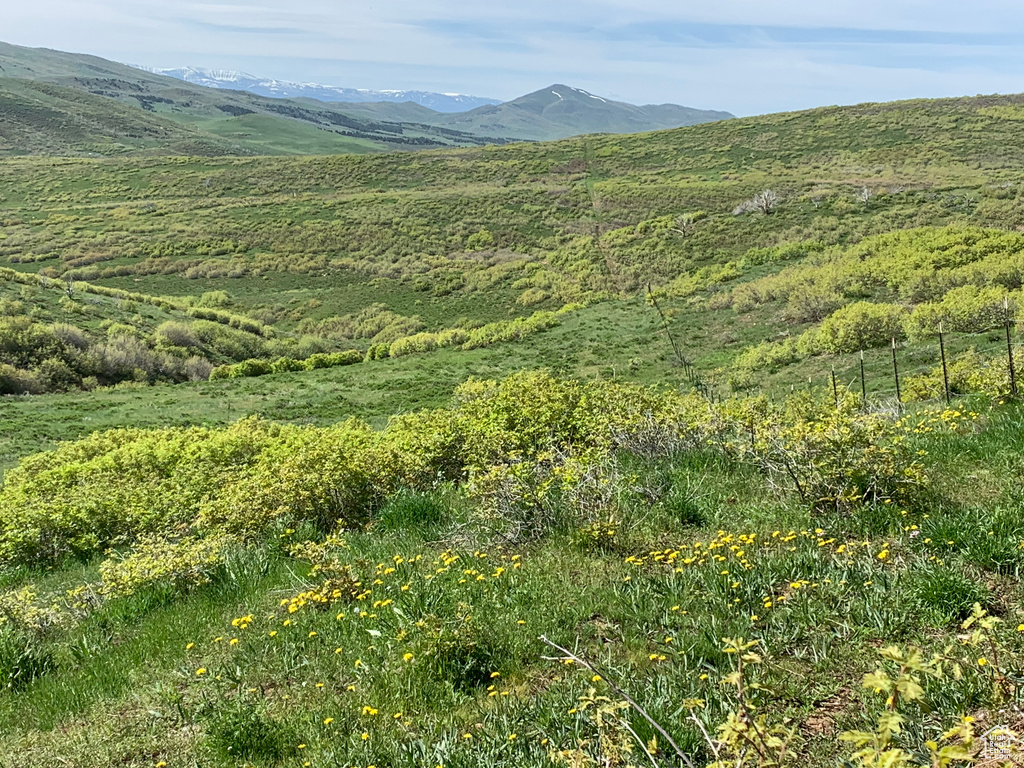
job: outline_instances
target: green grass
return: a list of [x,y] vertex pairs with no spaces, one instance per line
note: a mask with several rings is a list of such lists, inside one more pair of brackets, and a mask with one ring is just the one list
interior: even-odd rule
[[[496,464],[404,485],[368,512],[367,524],[324,546],[369,595],[332,597],[329,611],[288,602],[323,582],[288,544],[325,538],[308,519],[299,530],[260,529],[231,569],[185,595],[164,588],[98,604],[81,622],[27,638],[4,625],[0,663],[13,687],[0,691],[0,765],[212,765],[544,766],[554,749],[596,751],[634,743],[622,730],[601,734],[581,701],[590,691],[617,698],[594,674],[553,660],[539,634],[584,653],[626,686],[698,761],[711,759],[681,702],[704,698],[700,721],[712,730],[734,705],[718,682],[732,668],[722,637],[757,637],[765,655],[752,696],[771,720],[801,723],[799,758],[811,766],[835,764],[839,730],[871,727],[884,702],[859,683],[882,662],[876,649],[894,643],[957,655],[964,676],[925,683],[926,705],[900,704],[908,722],[902,745],[917,749],[959,715],[998,708],[988,650],[959,645],[960,623],[977,601],[999,617],[1000,670],[1016,681],[1022,665],[1022,570],[1024,417],[1019,403],[959,398],[933,431],[911,431],[897,455],[919,461],[932,481],[899,503],[801,504],[779,465],[766,475],[758,451],[817,464],[801,452],[834,417],[829,373],[858,391],[859,355],[805,355],[775,370],[758,370],[748,390],[774,401],[694,405],[696,423],[718,413],[733,431],[727,451],[711,442],[667,452],[643,444],[596,467],[584,444],[554,439],[523,454],[508,424],[538,440],[537,424],[561,406],[535,393],[513,397],[463,444],[435,425],[416,437],[436,439],[452,453],[493,450]],[[447,404],[459,383],[543,367],[577,380],[612,380],[689,390],[657,311],[643,297],[651,284],[675,341],[716,396],[729,394],[736,356],[750,346],[815,329],[778,296],[735,308],[741,291],[785,280],[839,279],[840,305],[862,299],[919,305],[928,286],[993,282],[1014,289],[1015,243],[1024,141],[1011,114],[1022,98],[1011,96],[821,109],[632,137],[592,137],[548,144],[354,157],[68,159],[28,158],[0,163],[0,265],[187,300],[214,289],[227,291],[230,310],[271,324],[286,339],[305,321],[350,315],[377,302],[431,330],[503,320],[585,299],[550,330],[471,352],[455,348],[328,369],[227,380],[0,399],[0,468],[9,469],[24,455],[109,428],[228,424],[255,413],[271,421],[326,426],[355,415],[382,429],[390,416]],[[148,331],[177,311],[101,301],[77,320],[53,291],[5,287],[3,297],[46,323],[129,321]],[[976,258],[984,274],[963,276],[940,262],[891,285],[848,279],[874,235],[907,230],[884,275],[919,258]],[[99,562],[6,569],[3,600],[28,582],[49,595],[96,581]],[[127,505],[173,480],[180,492],[164,506],[192,521],[187,478],[154,476],[144,463],[117,486]],[[538,502],[516,473],[555,471],[581,484]],[[756,416],[810,377],[816,405],[793,401],[781,423],[756,424]],[[948,334],[949,355],[961,361],[972,344],[991,357],[1002,353],[998,334]],[[926,336],[899,350],[904,375],[936,366],[937,348]],[[890,387],[888,349],[868,349],[866,367],[876,406]],[[105,496],[86,482],[57,500],[26,495],[9,514]],[[732,215],[733,207],[769,186],[783,198],[772,214]],[[261,476],[271,490],[287,478],[305,493],[322,474],[273,472]],[[626,721],[646,743],[652,730],[631,712]],[[964,245],[956,239],[984,227],[999,229]],[[877,193],[866,205],[854,195],[864,185]],[[262,485],[238,508],[255,509]],[[847,454],[837,450],[816,457],[825,464]],[[277,460],[302,468],[299,454]],[[247,629],[230,622],[252,614]]]
[[382,143],[341,136],[309,124],[265,115],[252,114],[235,117],[211,118],[199,117],[187,121],[205,132],[223,139],[234,145],[262,155],[363,154],[382,151],[386,147]]
[[[56,441],[79,438],[92,432],[126,426],[153,427],[164,425],[222,425],[256,413],[275,420],[326,425],[354,415],[381,426],[393,414],[446,404],[454,387],[469,377],[500,378],[516,370],[546,367],[558,372],[589,378],[621,377],[653,384],[678,380],[680,374],[671,367],[667,344],[657,337],[656,314],[638,302],[602,305],[568,315],[562,324],[522,342],[469,351],[447,350],[330,369],[180,385],[115,388],[90,392],[43,395],[0,399],[0,418],[6,426],[0,438],[0,467],[9,468],[22,455],[51,447]],[[648,342],[652,345],[653,357],[634,361],[630,356],[635,348]]]
[[[566,529],[530,543],[498,545],[484,529],[466,535],[466,498],[457,490],[394,498],[367,531],[346,534],[344,548],[333,550],[373,591],[372,597],[290,612],[280,602],[316,583],[304,562],[280,555],[279,544],[265,543],[238,558],[230,571],[189,596],[168,600],[141,596],[101,608],[77,628],[46,641],[58,667],[20,691],[0,693],[0,742],[11,760],[44,764],[57,754],[80,765],[152,766],[159,761],[231,766],[243,754],[256,765],[363,764],[547,765],[550,748],[570,748],[598,733],[579,703],[589,690],[616,697],[587,671],[541,658],[555,654],[536,638],[542,634],[591,658],[647,708],[696,759],[709,758],[699,735],[677,712],[688,696],[709,700],[699,715],[711,728],[730,706],[717,681],[732,668],[721,637],[758,637],[767,663],[753,673],[763,689],[752,694],[771,719],[820,717],[820,702],[831,702],[820,725],[801,730],[798,752],[811,766],[835,764],[837,730],[864,726],[867,708],[881,708],[881,699],[858,689],[858,679],[881,663],[874,649],[881,644],[920,644],[936,649],[951,641],[975,600],[988,605],[1005,620],[1004,665],[1015,665],[1024,649],[1013,628],[1024,614],[1019,582],[999,568],[977,562],[973,553],[988,540],[990,500],[1021,509],[1015,476],[1002,468],[1019,460],[1022,410],[1008,405],[987,413],[980,430],[915,438],[915,447],[926,449],[943,502],[924,513],[867,507],[838,519],[815,518],[791,498],[773,496],[751,468],[710,455],[682,454],[666,459],[632,459],[628,467],[642,488],[661,488],[658,502],[627,492],[618,499],[616,534],[596,542]],[[906,709],[909,745],[958,713],[986,706],[991,682],[975,664],[961,681],[926,686],[933,710]],[[683,564],[693,543],[722,540],[723,532],[758,535],[738,555],[727,537],[722,562]],[[963,481],[992,466],[991,498],[982,500]],[[703,521],[678,518],[678,498],[702,509]],[[648,553],[680,550],[677,567],[660,564]],[[1020,523],[998,535],[1015,546],[1024,536]],[[640,717],[626,715],[642,739],[652,735]],[[230,621],[249,613],[253,623],[238,629]],[[84,576],[73,570],[63,576],[68,587]],[[441,551],[462,557],[446,567]],[[284,537],[299,542],[309,531]]]

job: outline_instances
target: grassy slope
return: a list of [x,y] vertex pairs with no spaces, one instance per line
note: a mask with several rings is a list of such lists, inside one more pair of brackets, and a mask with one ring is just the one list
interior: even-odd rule
[[[1019,406],[987,412],[979,426],[912,436],[911,450],[926,450],[935,486],[919,506],[862,508],[852,515],[813,514],[789,497],[776,495],[751,468],[696,451],[661,461],[634,460],[624,468],[659,500],[624,492],[598,541],[570,530],[500,547],[485,532],[466,533],[467,499],[442,490],[428,504],[394,501],[365,533],[350,532],[338,555],[372,585],[372,599],[289,613],[279,603],[312,583],[301,561],[284,557],[276,544],[250,552],[192,595],[171,600],[158,590],[107,604],[73,631],[46,640],[61,669],[16,692],[0,693],[0,738],[11,760],[44,764],[58,756],[76,766],[181,764],[236,765],[240,749],[256,765],[422,765],[426,748],[432,765],[548,766],[550,749],[570,749],[598,734],[579,704],[590,689],[614,696],[592,673],[543,660],[542,633],[594,658],[647,707],[699,763],[711,757],[678,708],[687,697],[709,702],[697,714],[712,727],[730,706],[717,681],[732,668],[720,637],[759,637],[768,663],[752,673],[764,688],[752,694],[773,723],[788,717],[801,724],[794,749],[808,766],[835,765],[838,730],[870,726],[866,712],[883,710],[882,698],[858,689],[857,681],[878,664],[877,647],[893,642],[941,648],[953,639],[973,600],[981,601],[1003,617],[1000,669],[1015,670],[1022,648],[1013,627],[1021,620],[1019,494],[1014,475],[1024,434]],[[969,662],[962,681],[927,686],[928,709],[902,705],[909,722],[903,744],[914,745],[962,711],[976,712],[982,730],[994,721],[976,710],[990,700],[992,677],[972,662],[978,648],[946,651]],[[94,566],[33,576],[42,589],[57,589],[97,578]],[[707,563],[684,560],[694,542],[714,543],[722,557]],[[682,550],[674,566],[659,565],[648,553]],[[442,517],[430,526],[418,518],[426,509]],[[646,741],[650,734],[639,718],[628,718]],[[253,625],[240,629],[231,622],[249,613]],[[446,549],[461,556],[454,569],[443,554]]]
[[[152,594],[108,606],[76,631],[52,641],[61,674],[45,675],[21,692],[0,692],[0,739],[13,764],[234,765],[232,730],[253,710],[284,735],[281,765],[548,765],[551,747],[570,748],[598,734],[578,705],[590,686],[608,692],[588,674],[544,661],[538,633],[581,645],[628,685],[688,750],[701,748],[678,708],[686,697],[707,698],[706,724],[721,722],[727,705],[716,680],[730,669],[720,638],[745,634],[765,642],[763,712],[801,722],[799,755],[810,766],[834,764],[839,729],[871,727],[864,712],[883,705],[857,682],[878,664],[876,649],[888,643],[954,645],[960,622],[977,599],[1005,619],[1004,668],[1016,676],[1021,652],[1021,501],[1018,478],[1024,427],[1019,406],[970,405],[985,415],[945,433],[912,432],[909,449],[922,452],[935,486],[905,510],[887,505],[843,515],[813,514],[791,495],[780,495],[752,468],[699,453],[622,467],[641,486],[614,499],[615,536],[568,530],[508,549],[464,526],[474,504],[461,493],[438,492],[443,526],[420,527],[421,505],[377,519],[369,533],[352,533],[343,556],[401,610],[303,612],[288,626],[279,600],[310,585],[302,564],[270,548],[250,553],[212,584],[182,599]],[[823,109],[656,134],[410,156],[320,159],[76,161],[22,160],[5,163],[3,256],[45,251],[75,257],[101,247],[122,264],[147,243],[179,244],[169,260],[215,259],[205,238],[236,238],[231,252],[252,263],[241,277],[198,279],[140,271],[102,281],[179,296],[224,287],[253,315],[282,303],[281,327],[383,301],[404,314],[420,312],[433,328],[467,313],[484,320],[530,311],[514,302],[528,287],[548,286],[550,305],[581,296],[596,300],[556,327],[518,343],[469,352],[449,350],[335,369],[220,382],[0,400],[0,462],[98,428],[228,422],[256,412],[274,419],[322,424],[359,414],[379,426],[393,413],[446,402],[455,383],[544,365],[573,376],[678,383],[656,313],[637,297],[647,279],[661,287],[678,339],[704,372],[725,366],[743,347],[789,329],[776,306],[708,311],[705,293],[671,297],[673,280],[740,257],[751,248],[818,238],[848,248],[872,233],[923,225],[1019,226],[1024,140],[1016,129],[1019,97]],[[988,711],[993,679],[972,659],[963,682],[928,686],[929,708],[908,707],[908,746],[947,726],[955,713]],[[749,569],[716,563],[681,570],[631,566],[625,557],[714,539],[720,532],[757,535]],[[11,587],[29,578],[54,591],[96,578],[95,562],[68,571],[5,574]],[[734,204],[770,184],[784,199],[771,216],[731,216]],[[709,213],[684,237],[633,224],[697,210]],[[447,546],[483,575],[432,577]],[[486,227],[497,246],[466,258],[467,238]],[[463,648],[437,639],[467,624],[465,613],[479,617]],[[13,267],[61,274],[75,268],[58,257]],[[455,666],[439,676],[418,665],[449,652]],[[815,360],[778,375],[779,388],[805,375]],[[885,192],[865,206],[852,196],[864,184]],[[385,565],[420,555],[426,562],[384,575]],[[780,269],[769,265],[748,270],[738,280],[753,279]],[[255,615],[252,631],[238,632],[230,620]]]
[[[97,430],[126,426],[153,427],[164,425],[221,425],[254,414],[277,420],[324,425],[355,415],[382,427],[389,416],[416,409],[446,404],[454,387],[469,377],[496,378],[517,370],[546,367],[567,375],[610,378],[617,376],[653,384],[679,379],[669,362],[667,344],[657,340],[657,316],[648,308],[637,302],[599,306],[569,316],[561,325],[523,342],[470,351],[448,350],[333,369],[270,375],[256,378],[158,387],[109,389],[100,391],[0,399],[0,416],[6,427],[0,439],[0,469],[10,468],[21,455],[52,447],[55,441],[79,438]],[[629,355],[653,341],[656,346],[649,355],[631,362]]]
[[[33,114],[29,124],[47,135],[46,143],[26,134],[27,128],[19,119],[17,132],[9,131],[7,154],[117,154],[160,149],[165,154],[329,154],[445,146],[471,146],[483,143],[480,137],[435,128],[416,120],[407,123],[363,110],[351,113],[307,100],[271,99],[241,92],[205,88],[88,55],[16,46],[0,42],[0,76],[11,81],[5,87],[8,112],[14,105],[25,118],[24,91],[37,91],[45,86],[60,98],[51,98],[46,112]],[[86,146],[75,139],[79,123],[95,123],[103,114],[125,125],[129,134],[161,126],[168,135],[180,134],[207,151],[180,145],[124,142],[120,133],[98,132]],[[226,117],[261,117],[239,122],[236,128],[222,123]],[[196,126],[210,128],[211,132],[190,130]],[[223,136],[231,142],[219,141],[210,134]],[[176,129],[168,128],[167,121],[180,124]]]
[[[739,258],[752,247],[810,240],[849,245],[872,233],[920,225],[973,224],[1011,228],[1024,221],[1016,190],[1024,147],[1016,127],[1020,97],[1009,96],[834,108],[740,120],[652,134],[426,154],[326,159],[58,161],[38,159],[7,161],[0,189],[8,213],[0,234],[0,257],[37,253],[41,261],[11,264],[21,270],[65,274],[72,259],[100,253],[99,264],[67,274],[151,294],[192,295],[215,288],[229,291],[238,310],[266,317],[286,331],[302,320],[352,313],[376,301],[405,316],[419,315],[430,330],[446,327],[462,316],[483,323],[582,298],[630,295],[648,281],[665,285],[700,268]],[[613,367],[618,376],[652,382],[669,373],[664,336],[656,334],[651,311],[613,299],[595,305],[564,326],[507,351],[416,357],[373,367],[217,385],[227,393],[195,410],[196,387],[167,391],[168,412],[218,423],[260,409],[249,390],[278,392],[278,402],[306,402],[302,382],[340,377],[351,385],[352,412],[382,417],[395,402],[433,403],[481,357],[496,359],[490,374],[541,363],[586,376]],[[680,347],[706,375],[727,365],[742,348],[792,329],[772,306],[741,313],[664,297]],[[370,392],[389,389],[376,371],[411,371],[429,365],[452,370],[441,386],[364,411]],[[123,402],[99,424],[147,422],[144,393],[95,394],[93,402]],[[731,207],[768,184],[779,190],[783,201],[773,215],[732,216]],[[813,359],[764,378],[769,389],[826,377],[828,364]],[[12,432],[5,458],[83,430],[55,424],[26,438]],[[697,210],[708,212],[685,236],[635,224]],[[174,263],[241,266],[237,277],[185,278]],[[164,254],[170,266],[106,278],[89,270],[145,264],[145,253]],[[610,339],[600,322],[638,317],[644,311],[643,331]],[[5,404],[10,413],[33,414],[59,408],[60,397]],[[468,237],[484,228],[494,234],[492,247],[466,254]],[[515,304],[515,297],[536,284],[549,296],[533,308]],[[867,205],[856,203],[853,194],[865,184],[880,193]],[[857,363],[842,360],[839,376],[851,381]],[[868,360],[877,379],[885,376],[887,360]],[[769,274],[779,267],[758,267],[741,279]],[[227,239],[229,253],[211,257],[210,250]],[[929,346],[920,364],[935,362]],[[296,406],[300,419],[314,408]]]
[[0,77],[0,157],[37,154],[109,155],[144,153],[213,155],[236,154],[244,151],[206,133],[192,131],[173,121],[87,93],[46,83]]

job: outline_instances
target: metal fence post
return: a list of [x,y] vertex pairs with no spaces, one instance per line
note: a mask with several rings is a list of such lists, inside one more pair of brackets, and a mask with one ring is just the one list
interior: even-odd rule
[[896,388],[897,403],[902,406],[902,401],[898,368],[895,337],[893,336],[891,349],[892,351],[892,359],[894,376]]
[[1011,325],[1008,301],[1008,297],[1004,297],[1004,310],[1005,328],[1007,345],[1010,383],[1011,393],[1013,396],[1017,396],[1018,392],[1015,376],[1015,368],[1011,332]]
[[948,407],[950,403],[950,390],[948,374],[947,362],[944,345],[943,323],[940,320],[939,327],[939,335],[940,351],[943,374],[944,390],[945,401]]

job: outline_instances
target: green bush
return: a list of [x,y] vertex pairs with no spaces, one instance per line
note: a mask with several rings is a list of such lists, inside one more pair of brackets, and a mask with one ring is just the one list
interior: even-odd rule
[[276,373],[293,372],[307,370],[306,366],[303,361],[299,361],[283,356],[277,358],[271,362],[271,372]]
[[[1002,326],[1008,317],[1012,320],[1017,314],[1018,296],[1010,297],[1005,290],[995,287],[980,287],[973,284],[951,289],[939,302],[923,303],[915,308],[907,323],[909,335],[914,338],[923,338],[937,334],[941,325],[946,332],[967,333],[978,333]],[[1004,300],[1008,300],[1008,311],[1004,307]]]
[[267,375],[274,372],[273,365],[270,360],[258,359],[248,359],[232,366],[229,375],[230,378],[238,378]]
[[223,554],[231,539],[222,536],[200,539],[189,537],[173,540],[160,536],[145,536],[138,541],[127,555],[110,557],[100,565],[100,594],[109,597],[124,597],[155,586],[171,589],[176,592],[184,592],[210,581],[211,576],[224,561]]
[[831,353],[847,353],[869,348],[879,347],[891,343],[892,338],[898,341],[905,339],[904,322],[908,312],[902,307],[897,305],[860,301],[838,310],[825,319],[817,331],[816,342],[820,351]]

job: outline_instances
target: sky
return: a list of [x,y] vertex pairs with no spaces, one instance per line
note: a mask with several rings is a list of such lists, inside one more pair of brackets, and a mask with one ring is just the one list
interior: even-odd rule
[[278,79],[371,89],[417,89],[510,99],[558,82],[631,103],[674,103],[747,115],[870,101],[1024,91],[1024,4],[1017,0],[714,0],[519,0],[515,2],[434,0],[265,0],[190,2],[185,0],[0,0],[0,41],[93,54],[120,62],[155,67],[195,66],[230,69]]

